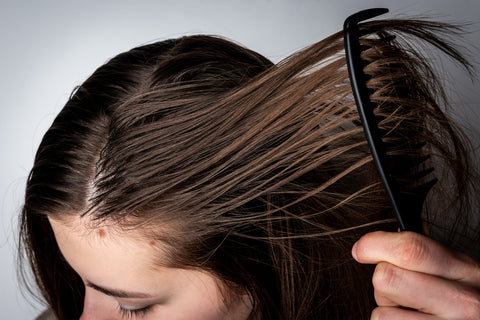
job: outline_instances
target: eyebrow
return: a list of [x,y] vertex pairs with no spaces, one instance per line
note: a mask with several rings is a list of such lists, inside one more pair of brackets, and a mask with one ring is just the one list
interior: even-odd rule
[[153,298],[153,296],[145,293],[136,292],[132,292],[121,290],[106,288],[100,286],[95,284],[88,281],[87,280],[85,285],[105,294],[109,296],[120,298]]

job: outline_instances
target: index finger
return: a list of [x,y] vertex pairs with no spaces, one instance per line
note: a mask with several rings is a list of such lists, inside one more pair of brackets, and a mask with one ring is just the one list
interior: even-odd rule
[[480,264],[466,255],[451,251],[439,243],[425,236],[411,232],[405,232],[395,233],[378,231],[364,235],[354,246],[352,250],[352,254],[357,261],[361,263],[375,264],[383,261],[397,266],[401,268],[433,275],[448,279],[467,283],[476,287],[480,287]]

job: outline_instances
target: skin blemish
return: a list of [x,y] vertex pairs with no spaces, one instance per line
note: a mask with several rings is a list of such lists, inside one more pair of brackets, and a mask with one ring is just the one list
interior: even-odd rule
[[106,234],[106,232],[103,228],[99,228],[97,231],[98,236],[101,238],[105,238]]
[[155,247],[155,243],[156,244],[154,240],[150,240],[148,243],[149,245],[153,247],[154,245]]

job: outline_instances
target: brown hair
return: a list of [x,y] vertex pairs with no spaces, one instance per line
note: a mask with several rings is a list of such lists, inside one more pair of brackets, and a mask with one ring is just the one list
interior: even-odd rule
[[[112,221],[122,228],[140,228],[149,237],[159,239],[169,247],[167,266],[207,270],[228,285],[248,292],[254,304],[252,315],[264,319],[367,319],[374,305],[370,281],[371,267],[358,265],[350,256],[351,246],[360,235],[373,229],[396,230],[395,221],[372,161],[351,93],[343,50],[343,33],[336,33],[275,65],[260,55],[231,42],[212,36],[192,36],[145,45],[120,54],[101,67],[75,91],[42,140],[27,185],[26,197],[21,219],[21,240],[41,293],[59,319],[77,319],[82,311],[84,289],[81,280],[62,258],[47,217],[60,218],[66,215],[87,215],[93,222]],[[411,155],[406,146],[423,142],[422,154],[431,156],[427,163],[436,165],[435,174],[440,180],[431,192],[424,209],[424,217],[433,236],[445,233],[443,219],[449,220],[454,209],[456,224],[450,224],[449,235],[463,235],[471,201],[473,172],[468,155],[468,142],[443,111],[444,95],[426,58],[412,45],[414,38],[434,46],[468,68],[468,63],[452,46],[438,38],[438,34],[459,31],[454,27],[438,23],[412,20],[385,20],[362,24],[367,34],[361,41],[371,48],[364,52],[364,59],[371,62],[364,70],[373,77],[367,84],[373,90],[372,99],[379,104],[377,112],[386,118],[379,124],[391,144],[396,146],[390,153],[406,162]]]

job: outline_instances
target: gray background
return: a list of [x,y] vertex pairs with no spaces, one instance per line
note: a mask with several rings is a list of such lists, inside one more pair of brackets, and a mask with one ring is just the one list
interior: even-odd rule
[[[42,307],[28,296],[23,296],[15,275],[15,259],[17,216],[21,206],[25,181],[33,162],[33,156],[42,136],[67,99],[74,86],[81,84],[95,69],[116,54],[144,43],[188,34],[203,33],[223,35],[259,52],[276,61],[299,49],[341,29],[344,18],[354,12],[365,8],[383,6],[391,9],[390,17],[404,17],[414,15],[424,15],[445,21],[462,21],[471,22],[466,40],[478,46],[480,42],[480,0],[441,1],[368,0],[254,1],[90,1],[0,1],[0,131],[0,210],[0,319],[32,319]],[[477,141],[479,136],[480,111],[477,103],[480,90],[479,82],[474,83],[453,67],[445,67],[450,75],[451,92],[462,107],[455,111]],[[470,47],[470,55],[478,60],[479,48]]]

